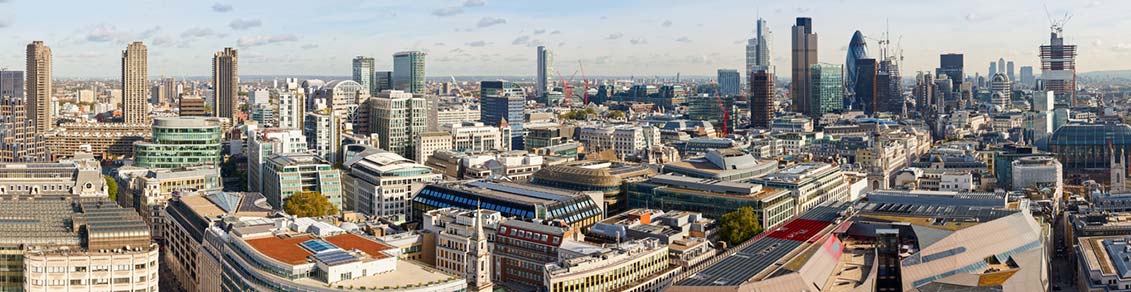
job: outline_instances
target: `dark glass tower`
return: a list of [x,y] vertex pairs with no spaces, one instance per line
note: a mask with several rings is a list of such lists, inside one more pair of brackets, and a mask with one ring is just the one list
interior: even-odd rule
[[[868,58],[866,42],[863,35],[860,31],[856,31],[853,35],[849,44],[845,64],[845,87],[847,90],[846,94],[849,96],[853,95],[855,91],[858,75],[857,62],[858,60]],[[857,99],[847,99],[845,106],[847,108],[854,108]]]
[[879,70],[879,64],[876,59],[870,58],[862,58],[855,61],[855,67],[857,71],[854,84],[854,104],[852,109],[864,111],[866,115],[873,115],[877,107],[877,77]]
[[936,71],[936,76],[943,75],[947,75],[951,81],[954,88],[961,88],[964,77],[963,67],[964,65],[963,54],[942,54],[940,57],[940,66]]

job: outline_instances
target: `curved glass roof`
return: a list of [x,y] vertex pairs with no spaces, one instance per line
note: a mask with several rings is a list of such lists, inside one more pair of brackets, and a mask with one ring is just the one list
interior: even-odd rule
[[1058,128],[1053,134],[1049,142],[1050,145],[1106,145],[1110,139],[1112,144],[1119,145],[1127,145],[1131,144],[1131,126],[1124,124],[1070,124]]

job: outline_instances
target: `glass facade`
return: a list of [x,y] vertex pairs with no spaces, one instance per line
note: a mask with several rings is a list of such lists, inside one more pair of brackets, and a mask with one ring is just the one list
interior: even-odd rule
[[[851,91],[855,91],[859,71],[857,66],[857,60],[863,59],[867,58],[867,49],[864,37],[860,31],[856,31],[852,37],[847,52],[845,67],[846,88]],[[853,105],[851,103],[846,105],[847,106]]]
[[1049,141],[1049,151],[1055,154],[1057,159],[1063,164],[1066,173],[1073,170],[1102,169],[1107,169],[1111,167],[1112,149],[1117,154],[1127,155],[1131,154],[1131,125],[1109,123],[1107,124],[1072,124],[1063,126],[1055,131]]
[[835,64],[819,63],[821,64],[813,64],[810,68],[812,101],[810,102],[811,108],[810,116],[818,118],[824,114],[833,112],[842,109],[844,96],[843,65]]
[[155,120],[153,127],[153,137],[151,141],[141,141],[134,143],[135,164],[140,167],[163,168],[173,168],[190,166],[205,165],[219,166],[221,159],[221,134],[220,123],[218,119],[202,118],[172,118]]
[[504,118],[511,128],[511,145],[513,150],[524,150],[524,136],[525,132],[523,127],[524,115],[523,111],[525,100],[522,89],[510,82],[500,81],[483,81],[481,84],[481,96],[480,100],[481,104],[480,119],[484,124],[492,126],[498,126]]
[[768,228],[781,223],[793,217],[795,213],[796,202],[793,196],[786,193],[764,197],[756,195],[726,195],[701,191],[679,188],[647,182],[629,183],[625,185],[628,209],[645,208],[698,212],[709,218],[720,219],[723,214],[735,211],[742,207],[748,206],[753,208],[764,228]]
[[477,209],[493,210],[501,213],[505,217],[514,217],[526,219],[562,219],[573,228],[586,228],[604,218],[603,209],[588,197],[575,197],[545,205],[522,203],[491,196],[481,196],[472,192],[433,185],[429,185],[420,191],[412,200],[412,218],[422,218],[424,213],[436,209],[452,207],[470,210]]

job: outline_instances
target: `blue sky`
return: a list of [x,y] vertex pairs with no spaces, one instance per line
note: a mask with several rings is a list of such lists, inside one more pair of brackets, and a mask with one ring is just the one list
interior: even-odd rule
[[[240,74],[349,75],[351,58],[358,55],[375,56],[379,68],[391,68],[391,55],[397,51],[417,49],[429,52],[427,75],[533,75],[535,46],[541,43],[555,50],[558,70],[565,76],[575,72],[580,59],[589,75],[711,75],[719,68],[742,68],[744,39],[751,37],[756,16],[766,17],[774,33],[772,53],[777,67],[788,67],[789,31],[795,16],[812,16],[819,38],[821,61],[843,63],[846,46],[854,29],[877,38],[889,23],[893,41],[902,40],[905,76],[937,66],[939,52],[965,52],[967,71],[986,72],[989,62],[1003,56],[1019,65],[1037,65],[1037,46],[1048,41],[1048,21],[1040,0],[817,0],[795,1],[711,0],[679,1],[657,0],[617,1],[420,0],[416,1],[341,0],[294,1],[290,0],[108,0],[90,1],[0,0],[0,33],[6,36],[0,44],[0,67],[23,68],[26,43],[41,39],[54,49],[56,77],[115,77],[119,75],[120,51],[131,41],[140,40],[149,45],[150,75],[208,76],[211,55],[227,45],[240,49]],[[1069,11],[1074,15],[1065,30],[1068,41],[1080,46],[1079,71],[1131,69],[1131,20],[1124,13],[1131,10],[1131,0],[1045,0],[1056,18]],[[877,52],[874,41],[868,41],[872,53]]]

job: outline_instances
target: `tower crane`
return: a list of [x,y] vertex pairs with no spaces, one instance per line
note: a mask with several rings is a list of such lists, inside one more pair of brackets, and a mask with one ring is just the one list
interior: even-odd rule
[[723,138],[729,135],[728,127],[728,123],[730,119],[730,109],[726,108],[725,104],[722,100],[722,98],[719,93],[718,86],[716,81],[712,80],[711,85],[713,86],[715,98],[719,108],[722,112],[723,116],[722,124],[722,128]]
[[580,70],[583,80],[583,88],[584,95],[583,106],[588,106],[589,102],[588,89],[589,91],[589,80],[588,80],[584,71],[583,66],[581,60],[578,60],[579,68],[579,72]]

